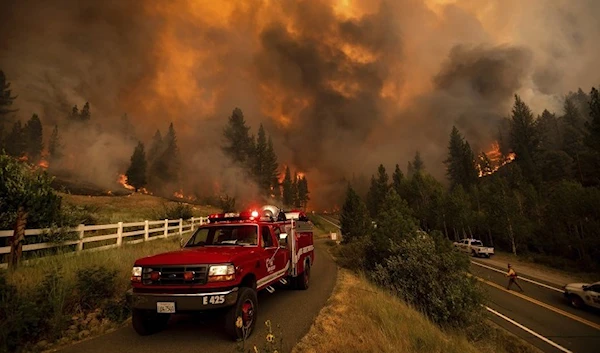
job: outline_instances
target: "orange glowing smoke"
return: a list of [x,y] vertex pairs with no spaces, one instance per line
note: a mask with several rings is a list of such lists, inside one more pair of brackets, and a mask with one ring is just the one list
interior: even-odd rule
[[492,143],[491,150],[484,153],[490,161],[490,165],[491,169],[490,171],[483,171],[478,165],[479,171],[479,177],[490,175],[496,172],[500,168],[505,165],[512,162],[516,157],[515,153],[511,152],[504,156],[500,150],[499,142],[495,141],[497,142]]
[[43,159],[39,161],[37,165],[42,168],[47,169],[49,166],[49,164],[47,160]]
[[127,179],[126,175],[122,174],[120,174],[118,178],[117,182],[121,185],[126,189],[131,190],[135,190],[135,187],[128,184],[127,183]]

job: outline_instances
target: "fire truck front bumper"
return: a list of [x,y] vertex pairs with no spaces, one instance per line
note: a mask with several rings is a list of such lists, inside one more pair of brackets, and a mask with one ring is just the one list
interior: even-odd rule
[[136,293],[130,289],[127,293],[128,301],[133,309],[152,310],[161,313],[174,313],[196,311],[204,311],[222,308],[234,305],[236,303],[238,294],[238,288],[237,287],[230,290],[219,292],[184,294],[152,293]]

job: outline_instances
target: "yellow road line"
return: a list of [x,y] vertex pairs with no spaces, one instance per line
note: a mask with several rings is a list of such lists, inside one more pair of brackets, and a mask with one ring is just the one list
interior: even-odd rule
[[564,316],[596,329],[600,331],[600,325],[577,316],[537,300],[516,292],[508,290],[504,287],[493,282],[491,282],[477,276],[473,276],[478,280],[493,287],[510,294],[514,295],[539,306],[543,307],[556,313]]

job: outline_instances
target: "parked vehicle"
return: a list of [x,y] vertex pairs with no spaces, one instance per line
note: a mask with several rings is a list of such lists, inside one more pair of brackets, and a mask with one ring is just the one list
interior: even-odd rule
[[459,250],[470,254],[474,257],[485,257],[490,258],[494,253],[494,247],[488,247],[484,246],[481,240],[474,239],[470,238],[466,238],[452,244],[459,249]]
[[315,261],[312,226],[306,221],[281,219],[282,211],[273,206],[266,206],[259,210],[251,210],[239,213],[214,214],[209,216],[209,223],[198,228],[180,250],[160,254],[136,260],[133,266],[131,280],[132,288],[129,292],[132,308],[132,325],[138,334],[147,335],[160,331],[166,327],[171,314],[224,309],[226,331],[235,339],[250,336],[257,320],[258,309],[257,292],[264,289],[271,293],[275,291],[274,285],[279,283],[303,290],[309,289],[310,270]]

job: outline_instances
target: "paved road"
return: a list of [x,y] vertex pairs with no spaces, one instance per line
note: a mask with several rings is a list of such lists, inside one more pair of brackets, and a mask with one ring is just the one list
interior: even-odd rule
[[[149,353],[158,352],[163,353],[236,352],[237,345],[226,337],[217,317],[212,316],[187,316],[173,317],[166,330],[155,335],[143,337],[138,336],[130,325],[111,333],[61,349],[60,353],[106,353],[131,353],[140,352]],[[282,328],[285,352],[289,352],[294,345],[307,333],[315,318],[330,296],[336,282],[337,267],[325,249],[324,241],[316,241],[316,256],[315,263],[311,273],[311,286],[305,291],[278,289],[272,294],[262,290],[259,294],[259,317],[255,330],[248,343],[262,347],[265,341],[265,330],[264,321],[268,319],[275,325],[280,324]]]
[[[580,310],[571,307],[563,296],[560,285],[529,277],[538,284],[531,283],[523,280],[519,281],[525,292],[521,295],[515,295],[515,291],[506,291],[507,279],[505,275],[505,269],[494,266],[484,259],[472,260],[485,266],[474,264],[470,267],[472,274],[484,280],[482,284],[487,296],[486,305],[490,308],[543,337],[539,338],[505,319],[490,313],[490,318],[501,327],[524,339],[544,352],[552,353],[570,351],[576,353],[600,353],[600,311],[594,310]],[[332,223],[339,224],[339,220],[329,215],[320,215],[321,218]],[[544,340],[549,340],[562,348],[558,348]],[[524,278],[529,276],[521,273]]]
[[[560,286],[529,277],[521,272],[520,276],[532,279],[540,284],[530,283],[523,280],[519,281],[525,292],[521,296],[515,286],[511,292],[504,290],[507,280],[504,274],[484,267],[473,264],[470,271],[476,276],[488,282],[483,284],[487,295],[487,305],[491,308],[568,350],[577,353],[600,353],[600,314],[596,311],[580,310],[570,307],[560,291]],[[552,345],[499,317],[491,315],[493,321],[518,336],[524,339],[545,352],[565,352]],[[494,268],[484,259],[478,259],[473,261]],[[541,285],[544,284],[559,290],[550,289]]]

